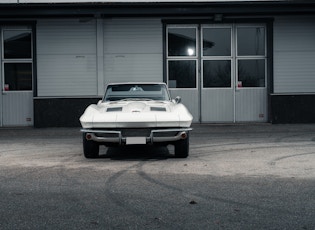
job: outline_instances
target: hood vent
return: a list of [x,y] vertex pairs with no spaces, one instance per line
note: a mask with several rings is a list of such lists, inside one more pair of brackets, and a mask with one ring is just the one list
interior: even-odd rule
[[166,112],[166,108],[162,107],[150,107],[151,112],[152,111],[155,111]]
[[111,107],[107,108],[106,112],[117,112],[122,111],[122,107]]

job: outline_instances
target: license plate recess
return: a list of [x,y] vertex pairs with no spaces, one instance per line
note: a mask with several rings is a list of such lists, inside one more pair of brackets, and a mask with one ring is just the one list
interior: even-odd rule
[[130,145],[141,144],[146,144],[146,138],[144,137],[127,137],[126,140],[126,145]]

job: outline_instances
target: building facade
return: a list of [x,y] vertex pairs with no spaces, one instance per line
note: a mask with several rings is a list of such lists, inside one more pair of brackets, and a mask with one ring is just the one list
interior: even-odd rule
[[315,2],[302,0],[296,1],[159,1],[90,1],[6,0],[0,2],[1,64],[0,127],[19,126],[51,127],[66,126],[79,126],[78,118],[90,103],[95,103],[102,98],[106,83],[128,81],[167,82],[173,97],[179,95],[194,117],[194,122],[207,123],[233,123],[256,122],[285,123],[315,123]]

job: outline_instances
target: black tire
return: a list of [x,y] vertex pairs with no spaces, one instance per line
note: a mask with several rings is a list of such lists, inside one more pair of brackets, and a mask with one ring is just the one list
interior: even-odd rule
[[185,139],[180,140],[175,143],[175,157],[180,158],[187,158],[189,154],[189,135],[187,132],[187,138]]
[[86,133],[83,133],[83,148],[84,156],[87,158],[98,158],[99,156],[99,144],[96,142],[91,140],[87,140],[86,137]]

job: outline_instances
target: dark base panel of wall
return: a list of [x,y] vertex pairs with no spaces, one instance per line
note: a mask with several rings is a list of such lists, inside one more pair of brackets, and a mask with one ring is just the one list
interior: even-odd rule
[[[102,98],[34,98],[34,127],[40,128],[45,127],[81,127],[79,119],[88,105],[97,103]],[[273,124],[308,123],[315,123],[315,95],[271,95],[271,120]]]
[[315,95],[271,95],[271,115],[273,124],[308,123],[315,123]]
[[34,98],[34,127],[38,128],[47,127],[81,127],[79,119],[88,105],[92,104],[96,104],[101,98],[54,98],[50,99],[44,98]]

